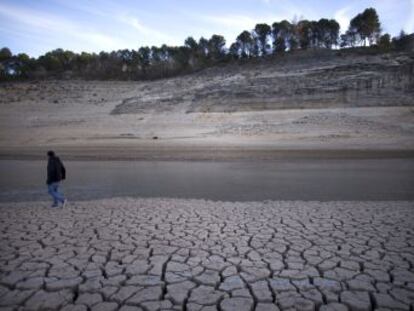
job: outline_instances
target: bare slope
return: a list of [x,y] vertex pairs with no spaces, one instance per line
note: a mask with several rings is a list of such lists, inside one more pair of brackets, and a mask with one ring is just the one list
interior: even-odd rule
[[414,150],[414,103],[413,54],[400,54],[364,55],[334,51],[322,52],[318,51],[269,59],[263,61],[229,65],[221,68],[213,68],[191,75],[164,80],[143,82],[85,81],[47,81],[0,84],[0,156],[6,154],[13,157],[24,150],[44,156],[44,149],[52,148],[72,154],[76,152],[99,157],[135,157],[139,151],[149,158],[170,158],[173,150],[177,150],[177,158],[192,158],[195,151],[203,158],[212,158],[215,151],[227,149],[239,150],[230,157],[240,157],[253,150],[275,151],[286,150]]
[[308,52],[274,58],[259,62],[241,65],[230,65],[223,68],[213,68],[194,75],[154,83],[143,88],[138,96],[125,99],[112,113],[120,114],[141,112],[173,110],[177,107],[183,107],[188,112],[227,112],[278,109],[352,107],[409,105],[413,104],[414,90],[414,54],[402,54],[362,55],[328,51]]

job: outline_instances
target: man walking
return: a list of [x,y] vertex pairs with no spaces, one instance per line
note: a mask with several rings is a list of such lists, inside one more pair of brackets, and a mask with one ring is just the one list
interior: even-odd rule
[[59,192],[60,181],[65,179],[66,175],[66,171],[64,166],[60,159],[55,154],[52,150],[47,152],[48,157],[47,172],[47,178],[48,192],[52,197],[54,201],[52,207],[58,207],[60,202],[62,204],[62,208],[64,207],[67,201],[62,193]]

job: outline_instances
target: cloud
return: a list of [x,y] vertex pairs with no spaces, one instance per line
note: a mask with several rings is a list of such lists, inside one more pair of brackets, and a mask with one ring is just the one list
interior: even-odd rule
[[72,47],[76,47],[77,50],[82,50],[82,47],[89,47],[90,50],[114,49],[125,43],[120,40],[100,32],[85,28],[71,21],[60,16],[9,5],[0,4],[0,14],[14,21],[13,27],[15,32],[21,32],[24,36],[29,33],[33,36],[33,41],[40,40],[61,38],[59,41],[63,41],[62,39]]
[[176,43],[176,41],[174,37],[170,36],[167,34],[156,30],[143,24],[137,17],[126,15],[124,14],[120,14],[115,17],[121,22],[124,23],[129,26],[130,26],[143,35],[152,38],[156,38],[157,40],[167,44]]
[[410,3],[411,8],[411,12],[407,21],[407,22],[404,27],[405,31],[409,33],[413,33],[414,31],[414,0],[411,0]]
[[[248,30],[254,28],[255,25],[259,23],[266,23],[271,25],[275,22],[286,20],[292,21],[293,20],[299,20],[304,18],[309,19],[314,19],[318,17],[318,12],[311,7],[305,6],[299,6],[287,1],[278,1],[276,6],[273,5],[277,2],[273,0],[258,0],[263,3],[268,4],[273,8],[267,8],[264,10],[260,10],[252,12],[243,12],[240,14],[214,14],[209,15],[201,14],[196,15],[197,19],[215,26],[226,27],[225,31],[230,30],[237,30],[239,33],[244,30]],[[278,12],[274,14],[268,12]],[[187,13],[189,16],[191,13]]]
[[68,22],[63,19],[59,19],[49,14],[40,14],[37,12],[21,8],[6,5],[0,3],[0,14],[19,22],[28,25],[32,27],[46,29],[53,29],[53,27],[58,27],[59,30],[72,28],[72,25]]
[[247,16],[237,15],[223,15],[221,16],[201,16],[201,19],[211,24],[214,24],[218,26],[228,27],[232,28],[236,28],[241,31],[245,29],[248,29],[253,28],[257,21],[256,19]]
[[[130,13],[123,13],[120,7],[109,6],[94,11],[92,7],[81,5],[78,2],[64,6],[75,11],[74,19],[69,18],[70,14],[65,16],[54,14],[10,4],[0,3],[0,27],[7,38],[20,38],[19,46],[29,46],[30,50],[26,48],[24,52],[27,52],[33,56],[37,56],[55,48],[69,49],[75,52],[85,51],[90,52],[95,52],[115,50],[126,48],[132,48],[136,49],[140,46],[145,45],[177,44],[183,41],[154,29],[146,25],[135,16]],[[23,44],[29,36],[31,44]],[[79,16],[85,16],[81,23]]]
[[341,32],[345,32],[348,28],[350,20],[351,20],[350,11],[350,7],[346,7],[339,10],[334,13],[334,19],[338,22],[340,26]]
[[240,14],[240,15],[227,14],[219,15],[197,15],[193,14],[191,18],[196,18],[200,22],[201,20],[203,27],[204,31],[198,33],[206,37],[210,36],[214,33],[219,34],[224,36],[227,42],[228,47],[236,38],[242,31],[246,30],[250,31],[254,28],[256,24],[261,23],[266,23],[272,25],[276,21],[281,20],[281,18],[277,16],[260,16],[260,17],[244,15]]
[[221,27],[227,27],[227,29],[233,29],[239,31],[237,32],[241,32],[244,30],[249,30],[253,29],[256,24],[261,23],[266,23],[270,25],[277,21],[280,21],[286,18],[282,16],[271,15],[263,16],[257,17],[259,16],[235,15],[219,15],[217,16],[199,16],[198,18],[210,24]]
[[108,0],[105,0],[86,2],[59,0],[54,0],[61,5],[87,14],[92,15],[123,24],[132,28],[140,34],[152,39],[157,39],[157,41],[162,41],[166,43],[171,43],[176,41],[174,37],[150,27],[143,23],[141,19],[137,17],[139,11],[131,9],[126,10],[124,6],[119,5],[119,3]]

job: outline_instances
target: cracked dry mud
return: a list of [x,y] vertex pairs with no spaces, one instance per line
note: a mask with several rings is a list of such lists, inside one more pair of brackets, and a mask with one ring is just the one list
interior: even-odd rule
[[414,310],[414,202],[270,202],[228,203],[196,200],[152,199],[112,199],[107,200],[73,203],[65,209],[50,209],[47,203],[5,203],[0,205],[0,310],[122,310],[206,310],[261,310]]

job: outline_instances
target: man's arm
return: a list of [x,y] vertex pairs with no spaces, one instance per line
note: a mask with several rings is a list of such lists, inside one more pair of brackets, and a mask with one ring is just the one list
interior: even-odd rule
[[62,179],[64,180],[66,177],[66,170],[61,160],[59,159],[60,164],[61,168]]

